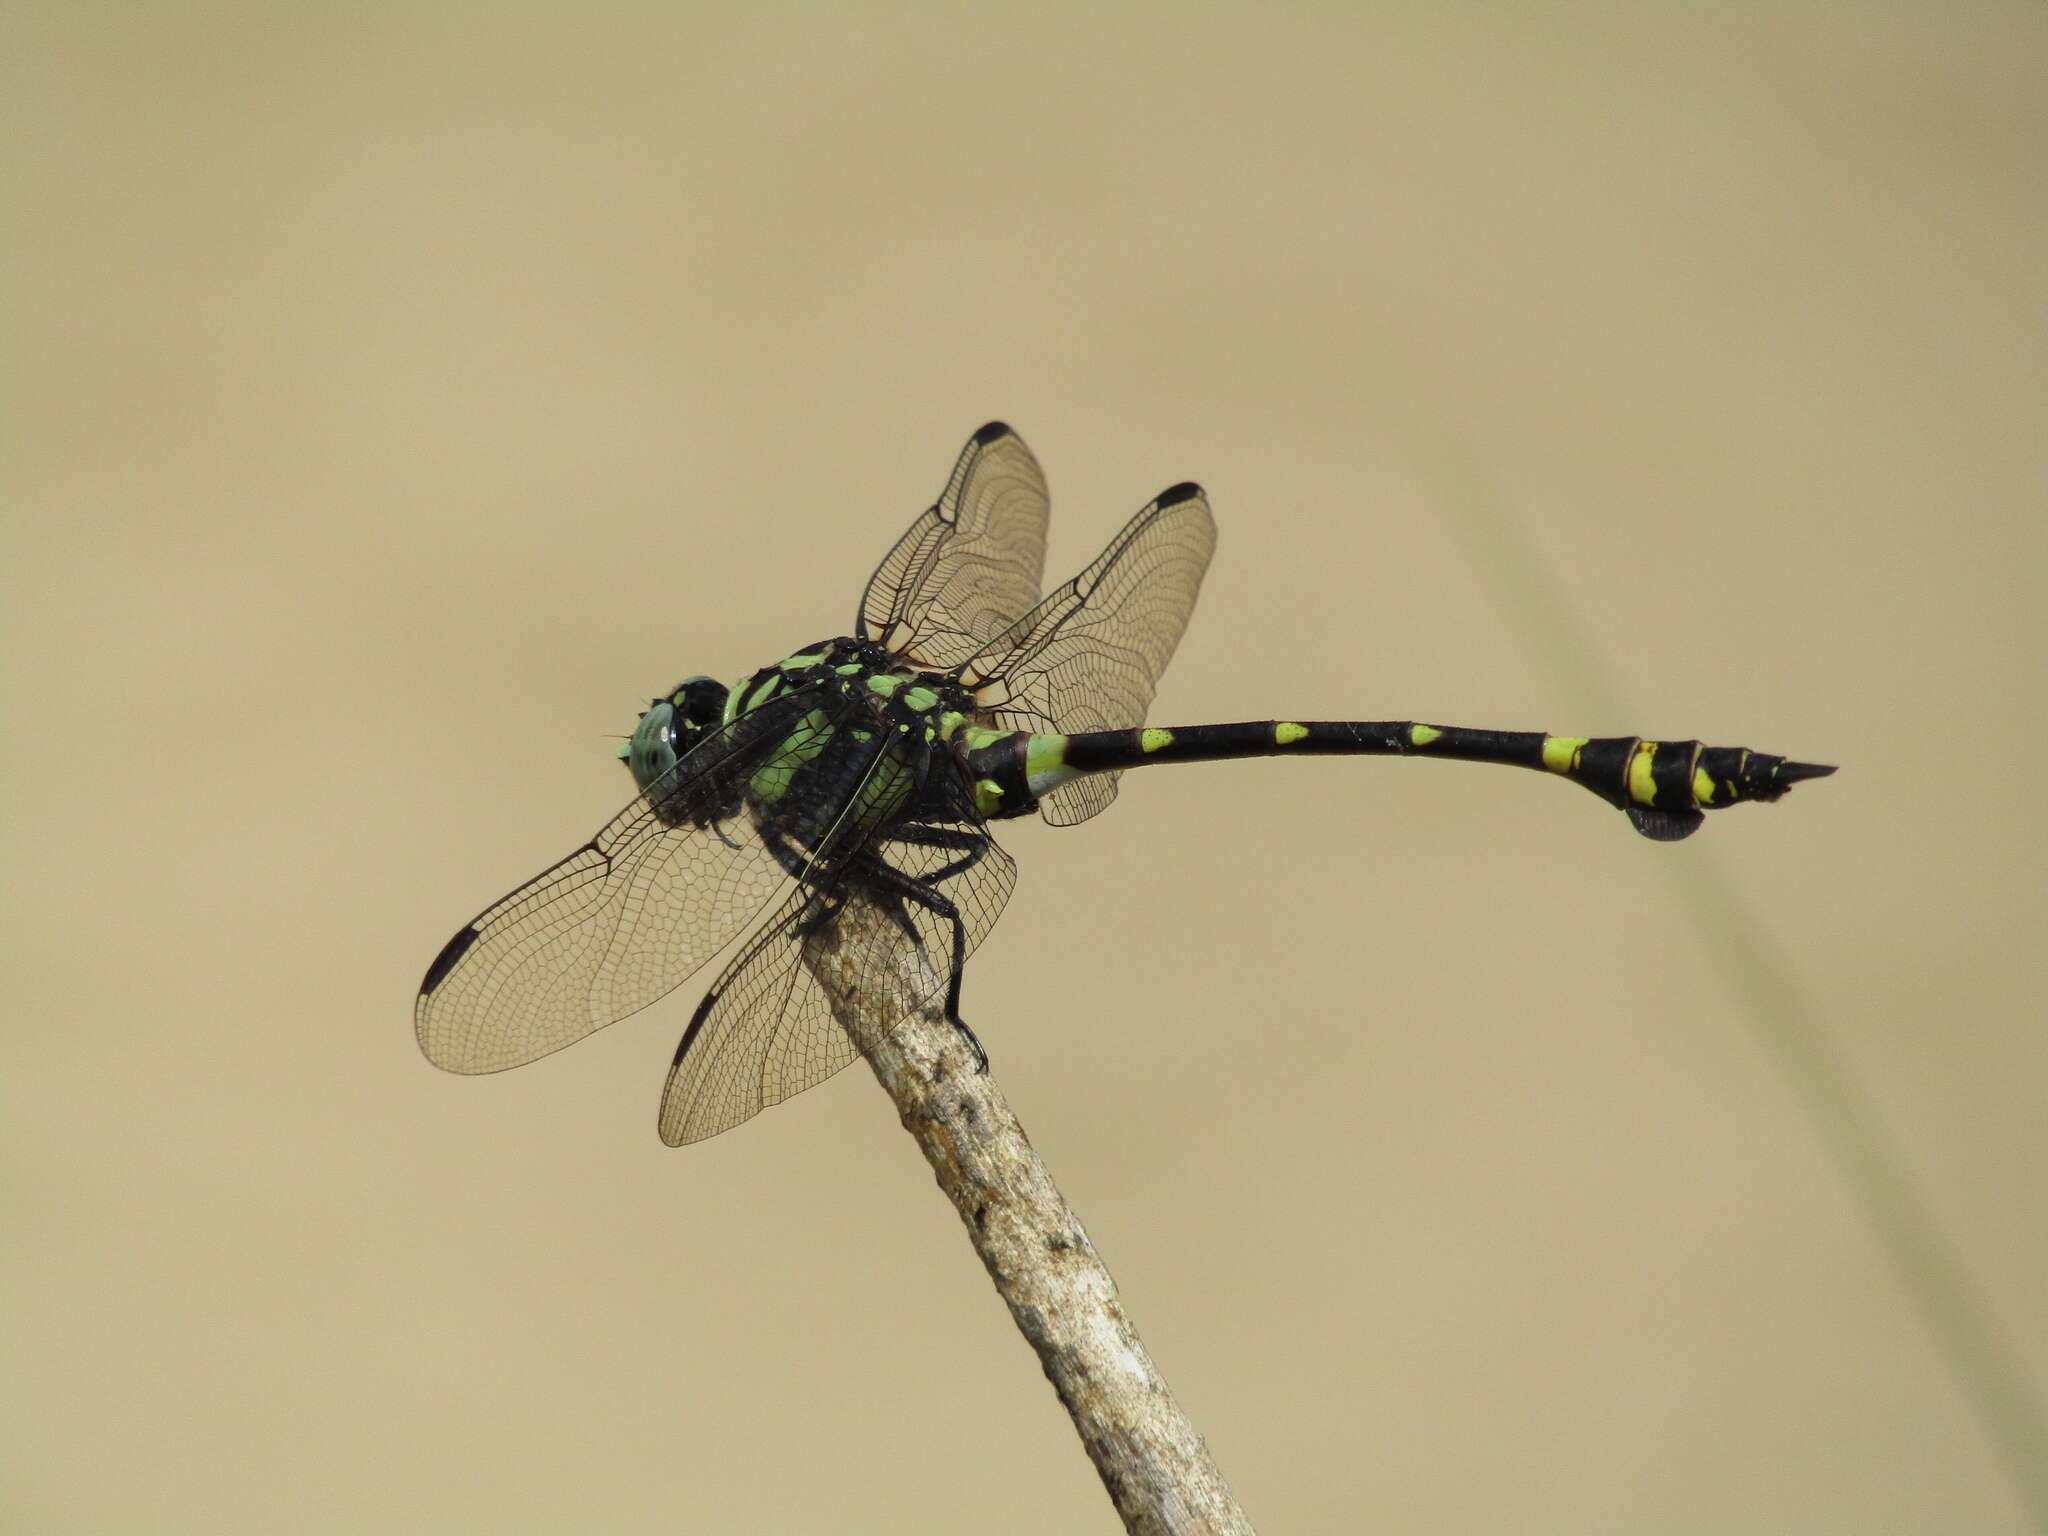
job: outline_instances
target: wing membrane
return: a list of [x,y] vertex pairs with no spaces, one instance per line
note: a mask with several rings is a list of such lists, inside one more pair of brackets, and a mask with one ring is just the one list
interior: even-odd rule
[[663,1141],[672,1147],[704,1139],[744,1122],[761,1109],[825,1080],[859,1056],[849,1036],[838,1026],[819,986],[802,963],[802,942],[795,931],[812,898],[798,888],[713,984],[684,1036],[670,1070],[660,1109],[659,1128]]
[[[1165,666],[1179,644],[1214,548],[1215,528],[1204,492],[1191,482],[1173,487],[1136,514],[1094,562],[968,663],[960,680],[1006,729],[1063,733],[1141,726]],[[1040,804],[1045,821],[1071,826],[1096,814],[1114,800],[1117,775],[1105,773],[1076,779],[1051,791]]]
[[827,696],[807,689],[771,701],[709,737],[601,828],[584,846],[485,910],[444,947],[426,975],[416,1006],[416,1037],[429,1060],[450,1071],[479,1074],[511,1068],[562,1048],[666,995],[726,944],[790,877],[740,808],[749,776],[815,749],[814,733],[832,728],[829,721],[805,723]]
[[[707,1139],[830,1077],[860,1056],[870,1041],[857,1042],[836,1019],[815,971],[828,960],[852,969],[851,986],[884,1039],[924,1004],[945,994],[953,978],[953,930],[949,920],[924,905],[891,893],[895,883],[876,864],[912,881],[930,881],[957,910],[963,923],[964,961],[998,918],[1015,883],[1016,865],[980,828],[972,832],[985,843],[975,863],[949,873],[965,850],[919,842],[929,829],[914,827],[876,842],[851,861],[830,911],[807,891],[795,890],[716,982],[680,1042],[664,1092],[658,1123],[663,1140],[673,1146]],[[880,912],[864,929],[862,947],[833,947],[831,926],[864,905]]]
[[1038,602],[1050,505],[1043,473],[1023,440],[1002,422],[986,424],[969,440],[937,502],[910,525],[870,578],[860,606],[859,634],[926,669],[946,672],[976,653]]

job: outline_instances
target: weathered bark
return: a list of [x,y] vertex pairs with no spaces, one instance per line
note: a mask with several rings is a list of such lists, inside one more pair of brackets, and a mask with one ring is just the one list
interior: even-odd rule
[[877,1021],[863,1007],[887,1009],[901,986],[917,987],[916,976],[863,985],[862,970],[879,951],[902,950],[905,965],[919,964],[890,921],[856,898],[805,946],[810,963],[848,1034],[870,1044],[865,1055],[967,1228],[970,1239],[1073,1422],[1126,1527],[1133,1533],[1231,1533],[1252,1531],[1196,1429],[1174,1399],[1121,1304],[1114,1282],[1077,1217],[1065,1202],[990,1074],[977,1073],[972,1052],[933,1002],[888,1038],[875,1042]]

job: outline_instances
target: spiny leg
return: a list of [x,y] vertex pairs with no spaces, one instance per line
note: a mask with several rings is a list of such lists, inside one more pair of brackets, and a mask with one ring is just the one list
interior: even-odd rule
[[[990,845],[986,834],[967,828],[910,824],[896,829],[890,834],[891,840],[908,845],[963,852],[966,856],[916,878],[915,882],[931,888],[975,866],[985,855]],[[900,897],[891,895],[884,909],[922,952],[922,938],[908,917]],[[913,879],[888,864],[878,855],[871,855],[874,864],[906,879]]]
[[896,828],[890,835],[892,840],[909,845],[964,852],[966,856],[920,877],[924,883],[934,886],[963,872],[979,863],[989,848],[987,834],[969,828],[917,825]]
[[[960,1032],[975,1055],[979,1074],[987,1072],[989,1059],[987,1052],[960,1013],[960,997],[966,950],[966,927],[956,904],[924,879],[912,877],[874,855],[862,860],[861,877],[869,889],[892,900],[921,952],[922,940],[901,910],[901,902],[914,902],[951,926],[952,953],[944,1013],[945,1018]],[[958,865],[966,868],[982,856],[979,850]]]
[[758,829],[757,835],[785,871],[793,878],[802,880],[810,866],[811,856],[780,827],[765,821]]
[[[895,922],[928,963],[922,936],[910,918],[898,881],[921,887],[937,896],[930,888],[977,865],[991,846],[985,834],[970,829],[910,824],[896,829],[891,840],[913,846],[961,851],[965,856],[920,877],[911,877],[873,853],[867,859],[875,872],[886,871],[889,879],[875,882],[870,891],[871,900]],[[964,964],[964,926],[956,905],[945,899],[944,911],[919,895],[917,901],[953,923],[955,952],[948,1008],[948,1020],[961,1030],[976,1052],[979,1071],[987,1071],[987,1053],[958,1012],[961,970]],[[810,926],[824,921],[822,916]]]
[[800,940],[807,939],[836,918],[845,905],[844,893],[832,891],[818,891],[810,894],[803,908],[791,924],[791,935]]

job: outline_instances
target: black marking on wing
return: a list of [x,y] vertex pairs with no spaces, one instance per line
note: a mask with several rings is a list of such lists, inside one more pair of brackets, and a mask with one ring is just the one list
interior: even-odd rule
[[[1216,531],[1204,491],[1193,482],[1181,482],[1144,507],[1091,564],[966,665],[960,679],[1007,729],[1069,733],[1142,726],[1161,674],[1179,643],[1214,549]],[[1115,796],[1117,775],[1103,772],[1053,788],[1040,802],[1043,818],[1056,825],[1073,825],[1102,811]]]
[[928,670],[948,671],[973,655],[1035,604],[1040,593],[1049,506],[1044,475],[1024,441],[1002,422],[990,422],[969,438],[937,502],[912,523],[873,572],[861,600],[857,634]]
[[479,929],[473,925],[464,928],[450,939],[430,965],[420,988],[421,996],[433,993],[463,956],[481,935]]
[[833,728],[831,715],[810,724],[813,711],[841,709],[823,689],[786,694],[717,731],[611,819],[589,842],[489,907],[454,937],[429,967],[416,1005],[416,1036],[427,1059],[452,1072],[479,1073],[508,1069],[560,1049],[664,996],[724,946],[792,877],[757,833],[744,803],[749,776],[815,749],[816,735]]

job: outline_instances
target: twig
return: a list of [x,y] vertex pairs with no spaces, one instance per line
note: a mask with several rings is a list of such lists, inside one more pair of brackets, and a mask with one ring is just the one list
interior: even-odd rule
[[857,898],[806,945],[807,958],[841,1024],[855,1040],[873,1041],[864,1053],[967,1228],[970,1239],[1071,1418],[1128,1531],[1135,1533],[1249,1533],[1252,1529],[1197,1432],[1172,1395],[1123,1308],[1112,1278],[989,1074],[976,1073],[973,1055],[934,1002],[880,1042],[872,1015],[905,985],[922,992],[915,976],[863,984],[863,969],[877,953],[897,953],[906,967],[921,964],[890,920]]

